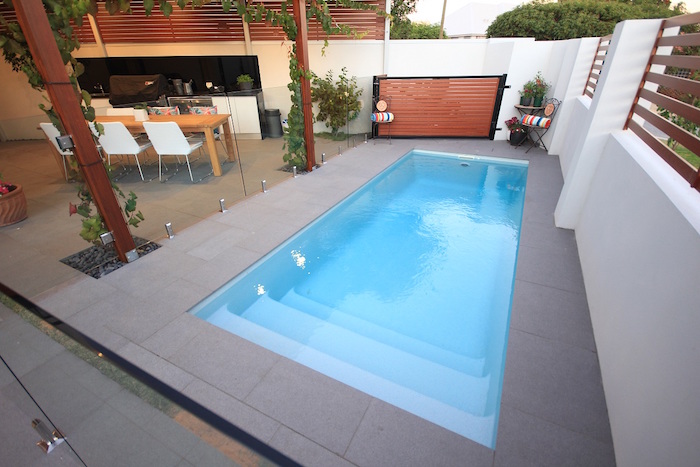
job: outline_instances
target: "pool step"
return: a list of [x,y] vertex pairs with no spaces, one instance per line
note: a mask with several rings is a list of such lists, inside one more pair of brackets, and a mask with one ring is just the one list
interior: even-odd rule
[[419,340],[366,320],[332,308],[298,294],[293,289],[278,301],[284,304],[297,309],[320,319],[339,326],[371,339],[384,343],[393,347],[455,370],[475,376],[483,376],[486,370],[486,359],[469,357]]
[[[267,295],[263,295],[240,316],[245,319],[281,335],[396,384],[407,387],[416,392],[476,415],[483,415],[489,396],[490,378],[465,374],[443,365],[425,359],[307,314],[272,299]],[[286,355],[294,360],[294,355]],[[267,347],[267,343],[258,343]]]

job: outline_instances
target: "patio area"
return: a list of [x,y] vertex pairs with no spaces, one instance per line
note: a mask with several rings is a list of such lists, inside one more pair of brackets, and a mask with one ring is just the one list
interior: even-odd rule
[[[102,278],[94,280],[58,261],[88,246],[78,235],[78,219],[68,218],[66,200],[73,188],[61,179],[53,161],[41,148],[45,141],[0,143],[0,168],[10,161],[22,169],[22,183],[29,199],[29,218],[17,225],[0,228],[0,281],[106,347],[303,465],[397,465],[551,466],[572,465],[615,465],[614,450],[574,231],[556,229],[552,217],[563,183],[559,159],[542,151],[513,148],[503,141],[448,139],[393,139],[391,146],[384,141],[357,144],[312,173],[293,178],[287,173],[267,189],[228,207],[227,213],[216,213],[219,198],[239,200],[240,174],[229,164],[224,177],[185,187],[190,198],[200,197],[196,208],[176,196],[149,197],[148,191],[166,189],[169,184],[136,184],[140,208],[148,219],[131,233],[158,242],[161,248]],[[530,160],[496,449],[487,448],[250,343],[188,314],[187,310],[413,148]],[[119,442],[103,451],[78,444],[80,425],[74,427],[74,450],[96,456],[86,458],[88,465],[99,465],[118,456]],[[175,238],[164,238],[163,219],[174,222]],[[81,403],[65,393],[57,397],[67,406]],[[156,465],[180,465],[164,458],[149,463]],[[13,331],[0,322],[0,330],[9,337]]]

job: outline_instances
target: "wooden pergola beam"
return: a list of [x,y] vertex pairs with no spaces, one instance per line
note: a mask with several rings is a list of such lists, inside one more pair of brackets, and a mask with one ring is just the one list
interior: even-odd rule
[[62,60],[42,2],[38,0],[14,0],[13,4],[17,15],[18,22],[22,30],[37,68],[42,78],[50,100],[68,135],[72,137],[74,145],[73,151],[96,206],[104,221],[114,238],[116,251],[121,261],[128,262],[127,253],[135,249],[135,245],[99,154],[91,132],[87,125],[78,100]]
[[301,78],[302,109],[304,121],[304,136],[307,155],[307,171],[311,172],[316,165],[315,156],[315,149],[313,129],[313,116],[310,80],[306,77],[306,73],[309,69],[308,42],[308,35],[306,19],[306,5],[305,0],[293,0],[293,13],[295,22],[297,27],[296,46],[296,50],[299,66],[304,73]]

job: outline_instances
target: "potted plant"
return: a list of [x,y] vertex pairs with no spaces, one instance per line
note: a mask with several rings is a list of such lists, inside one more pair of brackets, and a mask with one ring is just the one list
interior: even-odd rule
[[524,106],[528,106],[532,105],[534,94],[534,89],[535,85],[534,81],[528,81],[523,87],[523,89],[519,91],[520,97],[520,105]]
[[509,139],[511,145],[516,146],[520,145],[527,137],[527,129],[521,122],[517,117],[513,117],[505,121],[505,123],[510,132]]
[[237,77],[237,83],[239,90],[251,90],[253,85],[254,80],[253,79],[250,75],[246,74],[242,74]]
[[541,107],[544,98],[551,85],[545,81],[541,73],[542,72],[538,72],[530,83],[533,83],[532,87],[533,91],[533,97],[534,101],[533,106],[537,107]]
[[12,184],[8,182],[3,182],[0,176],[0,227],[16,223],[27,218],[27,202],[21,185]]

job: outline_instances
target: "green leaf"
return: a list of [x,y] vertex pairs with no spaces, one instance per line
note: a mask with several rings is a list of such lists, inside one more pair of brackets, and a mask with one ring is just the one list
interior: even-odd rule
[[144,8],[146,16],[150,16],[153,8],[154,8],[155,4],[154,0],[144,0],[143,3]]
[[118,0],[106,0],[105,3],[105,8],[107,12],[111,15],[113,15],[119,12],[120,11],[119,4]]

